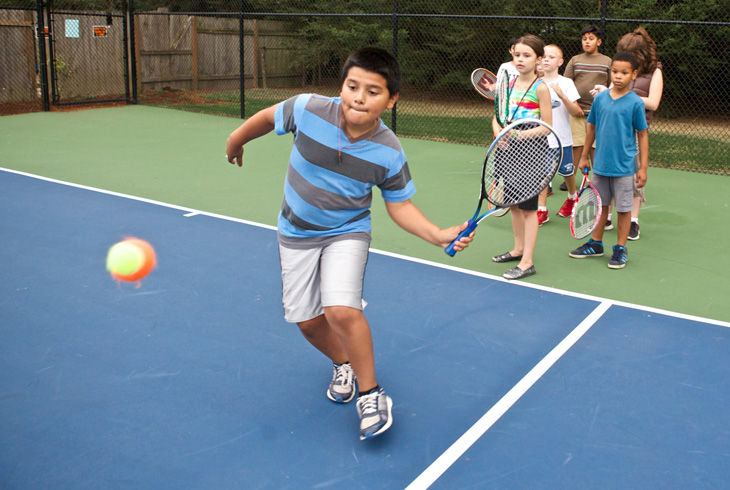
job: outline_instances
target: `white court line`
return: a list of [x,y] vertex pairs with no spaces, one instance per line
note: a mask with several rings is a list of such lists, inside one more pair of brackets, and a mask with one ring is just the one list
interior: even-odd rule
[[32,178],[77,188],[128,199],[180,210],[188,212],[184,216],[188,217],[196,215],[202,215],[226,220],[250,225],[273,230],[278,228],[260,223],[218,214],[206,212],[191,208],[126,194],[83,185],[24,172],[0,167],[0,171],[4,171]]
[[410,484],[405,490],[420,490],[428,488],[481,437],[495,423],[573,346],[595,323],[611,306],[611,302],[602,302],[566,337],[551,351],[484,415]]
[[[576,298],[594,301],[599,303],[607,302],[613,305],[676,318],[730,328],[730,322],[723,321],[691,315],[630,303],[574,292],[523,282],[508,281],[501,277],[417,258],[370,248],[371,252],[382,255],[439,268],[502,282],[508,282],[515,287],[525,287]],[[54,179],[20,171],[0,167],[0,171],[4,171],[37,179],[87,190],[185,211],[191,215],[196,214],[235,222],[272,230],[278,229],[274,226],[218,214],[203,211],[181,206],[135,196]]]

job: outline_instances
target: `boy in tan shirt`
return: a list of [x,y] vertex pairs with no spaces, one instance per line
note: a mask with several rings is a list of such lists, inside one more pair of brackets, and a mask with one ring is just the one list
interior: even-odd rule
[[[566,67],[564,76],[573,80],[580,95],[578,103],[584,114],[570,117],[571,130],[573,138],[573,161],[578,162],[581,156],[585,139],[587,128],[586,120],[593,101],[592,91],[596,85],[604,85],[608,87],[610,83],[610,74],[611,58],[597,52],[602,42],[600,28],[595,25],[588,25],[581,30],[581,43],[584,52],[571,58]],[[594,148],[590,148],[590,159],[592,164],[594,155]]]

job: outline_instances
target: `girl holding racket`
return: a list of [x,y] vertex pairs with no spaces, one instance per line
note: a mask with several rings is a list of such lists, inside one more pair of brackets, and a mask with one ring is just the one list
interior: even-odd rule
[[[514,65],[519,74],[510,84],[509,113],[506,124],[525,118],[540,119],[552,125],[552,110],[549,89],[539,78],[537,69],[544,55],[544,43],[539,37],[529,34],[518,38],[512,50]],[[519,260],[518,265],[502,274],[506,279],[513,280],[530,276],[536,273],[533,261],[533,257],[537,241],[538,227],[537,211],[538,207],[538,196],[511,208],[514,243],[512,250],[492,258],[493,262],[502,263]],[[492,123],[494,134],[498,134],[502,128],[495,117]],[[529,137],[529,130],[514,137]]]

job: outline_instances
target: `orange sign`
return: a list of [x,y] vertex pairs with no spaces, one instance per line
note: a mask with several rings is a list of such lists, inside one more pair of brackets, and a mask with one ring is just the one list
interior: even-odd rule
[[109,26],[93,26],[93,29],[94,37],[107,37],[107,27]]

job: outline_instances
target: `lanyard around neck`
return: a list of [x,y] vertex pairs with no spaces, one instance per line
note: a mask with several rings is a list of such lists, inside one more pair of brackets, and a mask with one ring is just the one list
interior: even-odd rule
[[523,102],[526,95],[538,79],[537,75],[523,94],[522,98],[521,98],[519,103],[516,106],[512,114],[512,116],[507,122],[506,120],[506,124],[510,124],[513,121],[517,111]]

